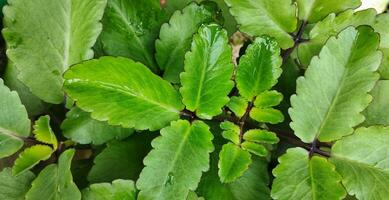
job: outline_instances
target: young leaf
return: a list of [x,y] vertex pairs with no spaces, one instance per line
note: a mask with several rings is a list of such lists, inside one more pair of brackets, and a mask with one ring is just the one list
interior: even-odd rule
[[284,121],[284,117],[281,111],[271,108],[258,108],[254,107],[250,112],[250,117],[255,120],[259,122],[265,123],[276,124],[280,123]]
[[238,144],[240,143],[240,139],[239,134],[240,134],[240,130],[239,126],[229,121],[225,121],[220,124],[220,128],[223,129],[222,136],[224,138],[234,143],[234,144]]
[[294,44],[293,37],[288,33],[294,32],[297,26],[296,9],[295,3],[294,5],[291,0],[281,0],[276,3],[272,0],[224,0],[230,8],[230,12],[236,19],[240,26],[240,30],[253,36],[268,35],[275,38],[280,46],[284,49],[291,48]]
[[283,98],[283,95],[280,93],[274,90],[270,90],[272,91],[265,91],[259,94],[256,98],[254,102],[254,106],[260,108],[268,108],[276,106],[280,104]]
[[218,165],[219,169],[218,173],[221,181],[223,183],[229,183],[234,181],[238,178],[241,177],[248,168],[252,161],[251,159],[251,155],[249,152],[242,149],[238,146],[232,143],[228,143],[224,145],[223,146],[221,152],[220,150],[219,159],[219,163]]
[[88,187],[90,188],[85,189],[82,193],[82,199],[85,200],[136,200],[136,190],[134,182],[130,180],[123,180],[120,179],[113,181],[112,184],[106,183],[93,184]]
[[279,158],[279,164],[273,171],[275,178],[273,183],[271,195],[273,199],[282,200],[298,199],[333,200],[338,200],[342,199],[347,195],[341,184],[341,177],[335,170],[335,166],[333,165],[324,158],[317,156],[309,157],[309,153],[305,150],[301,148],[293,148],[286,151],[288,152]]
[[275,133],[265,130],[256,129],[252,129],[244,133],[243,138],[246,141],[260,143],[271,144],[275,144],[279,142],[279,139]]
[[333,13],[328,15],[324,20],[318,22],[312,29],[309,34],[309,41],[302,43],[298,46],[298,55],[300,63],[304,66],[308,66],[313,56],[318,55],[323,46],[330,37],[336,35],[343,30],[349,26],[372,25],[374,24],[376,16],[376,9],[369,9],[356,12],[350,9],[343,12],[337,15]]
[[70,169],[71,163],[75,150],[71,149],[62,153],[59,159],[58,165],[56,164],[52,164],[46,167],[41,171],[36,179],[32,182],[32,186],[26,195],[26,200],[43,200],[41,199],[50,200],[59,200],[57,199],[66,200],[81,200],[81,194],[77,187],[74,183],[72,179],[72,175]]
[[36,165],[41,161],[47,160],[51,155],[53,153],[53,149],[51,147],[44,145],[36,145],[26,149],[21,153],[20,153],[18,158],[16,160],[12,170],[13,175],[18,175],[30,169]]
[[102,21],[103,25],[103,29],[99,39],[102,45],[104,51],[107,55],[127,57],[142,63],[154,71],[156,71],[157,67],[154,58],[154,44],[155,40],[158,36],[159,28],[167,19],[167,15],[164,10],[160,9],[159,1],[149,0],[144,0],[140,1],[136,0],[108,0],[107,7]]
[[190,48],[193,36],[198,30],[201,25],[209,23],[213,20],[214,15],[216,15],[217,7],[214,2],[207,1],[207,2],[200,4],[192,3],[185,7],[182,11],[178,10],[171,16],[169,23],[163,24],[160,31],[159,38],[156,42],[156,59],[161,69],[164,70],[164,79],[177,84],[180,80],[179,75],[184,69],[184,61],[185,53],[190,50]]
[[151,149],[150,141],[154,138],[154,134],[145,132],[145,133],[136,134],[127,139],[123,141],[114,141],[107,144],[107,147],[103,149],[101,153],[96,156],[94,160],[94,164],[91,169],[88,175],[88,181],[91,183],[110,182],[116,179],[130,179],[134,180],[138,179],[139,175],[141,171],[144,166],[142,162],[144,158]]
[[381,14],[376,17],[376,21],[373,25],[374,30],[378,32],[380,35],[380,49],[383,53],[384,55],[380,69],[381,78],[387,80],[389,79],[389,34],[387,29],[388,27],[387,26],[389,22],[389,15],[388,13],[385,13]]
[[28,136],[30,132],[30,122],[28,118],[27,112],[25,108],[22,104],[16,92],[11,92],[4,84],[2,79],[0,79],[0,142],[0,159],[11,155],[18,151],[23,145],[23,138]]
[[219,26],[215,24],[210,24],[212,25],[203,26],[199,29],[198,33],[194,36],[191,49],[192,50],[185,55],[185,71],[180,75],[182,87],[179,89],[183,97],[183,102],[188,110],[195,111],[197,116],[204,119],[210,119],[222,112],[221,108],[228,103],[228,95],[233,86],[233,82],[231,79],[233,71],[232,56],[232,48],[229,46],[227,32]]
[[389,117],[388,113],[389,103],[389,80],[382,80],[378,81],[375,87],[370,94],[372,95],[373,99],[373,100],[366,109],[363,113],[366,118],[365,122],[362,124],[365,126],[378,125],[382,125],[389,126]]
[[137,188],[141,190],[138,199],[165,199],[174,200],[185,199],[190,190],[195,190],[200,180],[202,172],[209,170],[209,153],[214,150],[212,142],[213,136],[206,124],[200,121],[194,121],[191,125],[188,121],[180,120],[172,122],[170,126],[161,130],[161,136],[153,140],[152,145],[154,149],[148,154],[144,160],[145,167],[141,173],[140,177],[137,182]]
[[297,0],[298,9],[298,13],[299,19],[307,21],[310,23],[313,23],[321,20],[329,14],[332,13],[337,13],[345,10],[351,8],[356,8],[360,6],[362,1],[358,0],[341,0],[343,1],[335,0]]
[[37,141],[48,144],[53,145],[53,150],[56,150],[58,146],[57,138],[56,137],[50,126],[50,118],[47,114],[46,116],[41,116],[35,123],[33,133]]
[[91,48],[95,42],[101,30],[101,25],[99,21],[102,17],[107,0],[68,0],[54,1],[50,0],[30,1],[10,0],[8,6],[4,7],[4,21],[5,27],[3,34],[8,47],[7,51],[7,55],[15,65],[19,72],[18,79],[29,87],[33,94],[47,102],[57,104],[63,101],[62,83],[63,83],[62,73],[70,66],[83,60],[89,59],[93,57],[93,52]]
[[307,143],[311,142],[317,138],[323,142],[330,142],[338,139],[353,132],[353,127],[363,122],[364,118],[361,113],[368,105],[371,100],[371,96],[367,94],[374,86],[379,77],[376,71],[380,65],[381,53],[377,51],[379,39],[377,34],[369,27],[364,26],[357,29],[350,27],[341,32],[337,37],[331,37],[321,51],[319,56],[314,58],[305,73],[305,77],[300,77],[297,81],[297,94],[291,97],[292,108],[288,111],[293,121],[290,125],[300,139]]
[[91,144],[99,145],[108,142],[112,140],[120,140],[125,138],[133,134],[134,130],[117,126],[110,125],[106,122],[104,122],[92,119],[89,113],[83,111],[77,107],[73,107],[66,115],[66,118],[61,125],[61,128],[64,136],[78,143],[83,144]]
[[73,67],[64,74],[65,80],[64,89],[71,98],[77,101],[77,106],[86,111],[92,112],[92,118],[103,121],[107,120],[110,125],[121,125],[125,127],[133,127],[139,130],[146,130],[144,129],[156,130],[165,126],[171,121],[178,119],[180,110],[183,109],[179,94],[170,84],[154,74],[142,64],[125,58],[103,57],[97,60],[92,60],[84,62]]
[[31,183],[35,177],[35,176],[32,172],[28,171],[25,172],[17,176],[13,176],[10,168],[4,168],[0,173],[0,199],[5,200],[24,200],[25,195],[29,189]]
[[330,161],[335,164],[337,170],[343,177],[342,182],[349,194],[354,196],[358,199],[364,200],[371,199],[384,199],[389,196],[389,191],[387,186],[389,185],[389,167],[388,163],[389,153],[387,150],[389,149],[389,127],[384,127],[375,126],[367,128],[358,128],[353,135],[344,138],[335,143],[335,144],[332,148]]
[[268,155],[268,151],[263,145],[252,142],[246,141],[242,143],[242,149],[246,150],[251,153],[261,157],[264,157]]
[[232,96],[230,99],[229,104],[228,102],[227,106],[236,116],[241,117],[243,116],[246,111],[246,110],[248,106],[248,102],[245,98],[236,96]]
[[282,72],[281,66],[282,62],[280,55],[280,50],[274,40],[268,37],[259,37],[247,48],[245,55],[241,59],[237,71],[236,80],[238,89],[240,94],[248,100],[252,100],[256,96],[265,91],[270,89],[276,84],[278,79]]

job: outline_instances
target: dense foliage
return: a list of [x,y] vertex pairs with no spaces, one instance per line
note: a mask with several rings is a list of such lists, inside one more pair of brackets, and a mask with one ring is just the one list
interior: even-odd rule
[[5,200],[155,200],[257,200],[268,199],[291,200],[338,200],[342,199],[389,200],[389,27],[389,13],[378,14],[375,9],[356,10],[362,3],[358,0],[218,0],[197,1],[185,0],[32,0],[2,0],[3,14],[1,47],[0,112],[0,199]]

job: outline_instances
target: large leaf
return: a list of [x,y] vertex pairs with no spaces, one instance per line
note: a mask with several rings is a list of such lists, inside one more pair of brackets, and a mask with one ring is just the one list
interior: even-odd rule
[[322,19],[331,13],[337,13],[350,8],[357,8],[361,4],[360,0],[341,0],[343,1],[335,0],[297,0],[298,9],[298,13],[299,19],[307,21],[311,23],[316,22]]
[[381,14],[376,18],[376,22],[373,26],[376,32],[377,31],[380,35],[380,49],[383,53],[384,55],[382,63],[380,69],[381,78],[387,80],[389,80],[389,31],[387,30],[387,26],[389,22],[389,14],[387,13],[383,13],[385,14]]
[[375,125],[382,125],[389,126],[389,113],[388,115],[389,109],[388,111],[389,105],[389,80],[381,80],[379,81],[378,81],[375,87],[372,91],[371,94],[373,98],[373,100],[366,109],[363,114],[366,118],[365,122],[362,124],[366,126]]
[[240,26],[240,30],[253,36],[269,35],[275,38],[283,49],[286,49],[293,46],[294,42],[292,37],[289,33],[294,32],[297,26],[296,7],[291,0],[281,0],[276,3],[272,0],[224,0],[230,8],[230,12],[236,19]]
[[301,148],[293,148],[286,151],[288,152],[279,158],[279,164],[273,171],[274,176],[276,177],[273,183],[272,194],[273,199],[288,200],[292,199],[305,200],[338,200],[342,199],[347,195],[341,184],[341,177],[335,170],[335,166],[330,163],[324,158],[317,156],[309,157],[309,152]]
[[244,173],[249,167],[252,161],[251,158],[251,154],[247,151],[244,150],[240,147],[239,146],[232,143],[228,143],[224,145],[223,146],[221,152],[220,150],[219,158],[219,162],[218,166],[219,168],[219,172],[218,172],[221,182],[226,183],[232,182],[243,175]]
[[368,105],[372,98],[368,93],[374,86],[379,77],[377,70],[380,64],[382,54],[377,50],[379,39],[378,35],[369,27],[364,26],[357,29],[350,27],[341,32],[337,37],[331,37],[321,51],[319,57],[314,57],[304,76],[297,79],[297,95],[291,96],[291,101],[292,107],[289,111],[292,121],[291,126],[297,136],[303,141],[309,143],[316,139],[325,142],[333,141],[353,132],[353,127],[363,122],[364,118],[361,113]]
[[379,200],[386,199],[389,195],[389,150],[389,127],[378,127],[361,128],[356,130],[354,134],[344,138],[336,143],[332,148],[330,161],[334,163],[337,171],[341,174],[343,184],[350,195],[354,195],[358,200]]
[[103,25],[103,30],[99,39],[106,54],[114,56],[120,56],[127,57],[142,63],[154,71],[156,71],[157,67],[154,58],[154,42],[158,35],[161,24],[167,20],[167,15],[164,10],[160,9],[159,2],[154,0],[108,0],[107,7],[102,21]]
[[32,186],[26,195],[26,200],[43,200],[41,199],[50,200],[81,200],[81,194],[77,187],[74,183],[72,179],[72,175],[70,169],[71,163],[75,150],[71,149],[62,153],[59,159],[58,165],[56,164],[52,164],[46,167],[41,171],[36,179],[32,182]]
[[200,180],[202,172],[209,170],[209,153],[214,150],[212,142],[213,136],[206,124],[200,121],[194,121],[191,125],[188,121],[180,120],[172,122],[170,126],[161,130],[161,136],[153,140],[152,145],[154,149],[150,152],[144,160],[145,167],[142,171],[140,177],[137,182],[137,188],[141,190],[138,199],[155,199],[178,200],[185,199],[190,190],[195,190]]
[[22,147],[24,142],[22,138],[27,137],[30,133],[30,124],[25,107],[22,105],[17,93],[15,92],[11,92],[4,84],[2,79],[0,79],[0,142],[0,158],[6,157],[12,155]]
[[102,152],[96,156],[94,160],[94,164],[90,171],[88,175],[88,181],[92,183],[106,182],[110,182],[116,179],[130,179],[134,180],[138,179],[140,173],[144,166],[142,162],[144,158],[151,149],[150,141],[154,138],[155,134],[149,133],[144,133],[136,134],[127,139],[123,141],[115,141],[108,143],[106,148],[102,150]]
[[105,122],[99,121],[91,118],[90,114],[82,110],[77,107],[73,107],[66,115],[66,118],[61,125],[61,127],[64,136],[72,140],[81,144],[88,144],[92,143],[97,145],[102,144],[115,139],[118,140],[125,138],[134,133],[133,129],[123,128],[119,126],[112,126]]
[[376,10],[372,9],[365,10],[356,12],[353,10],[347,10],[337,15],[333,13],[328,15],[325,19],[317,23],[312,29],[309,33],[309,41],[302,43],[298,46],[298,54],[300,63],[305,66],[308,66],[313,56],[318,55],[323,46],[330,37],[336,35],[347,27],[349,26],[372,25],[374,24],[376,16]]
[[112,184],[106,183],[94,184],[90,185],[90,187],[84,190],[82,194],[82,199],[85,200],[136,200],[136,190],[134,182],[130,180],[120,180],[120,179],[112,182]]
[[101,30],[101,25],[99,21],[102,17],[107,0],[53,0],[32,1],[10,0],[8,6],[4,7],[5,20],[5,28],[3,34],[7,44],[7,54],[9,58],[15,65],[19,72],[18,78],[37,96],[47,102],[52,103],[61,103],[63,99],[62,85],[63,81],[62,74],[68,67],[83,60],[89,59],[93,57],[92,47]]
[[10,168],[5,168],[0,173],[0,199],[5,200],[25,200],[25,195],[29,189],[31,183],[35,177],[35,176],[32,172],[28,171],[25,172],[17,176],[13,176]]
[[217,10],[216,5],[212,2],[202,3],[204,4],[191,3],[181,11],[179,10],[174,13],[170,19],[169,23],[162,25],[160,32],[159,38],[156,42],[156,59],[161,69],[164,70],[164,79],[175,83],[179,83],[179,75],[184,69],[184,60],[185,54],[190,48],[193,36],[198,30],[201,24],[208,23],[212,21]]
[[183,102],[188,110],[195,111],[197,116],[206,119],[210,119],[222,112],[221,108],[229,101],[228,95],[233,86],[233,82],[231,79],[233,71],[232,56],[232,50],[228,43],[227,32],[219,27],[218,25],[213,24],[206,26],[202,26],[194,37],[191,49],[192,50],[185,55],[185,72],[180,75],[182,87],[181,87],[180,91],[183,97]]
[[64,76],[66,80],[64,85],[64,89],[70,97],[77,101],[77,105],[82,109],[92,113],[92,118],[104,121],[108,120],[108,123],[112,125],[121,125],[125,127],[133,127],[140,130],[148,129],[153,130],[159,129],[167,125],[171,121],[178,119],[180,110],[183,109],[179,94],[170,84],[154,74],[142,64],[125,58],[103,57],[97,60],[86,61],[71,68]]
[[54,150],[50,147],[45,145],[36,145],[25,149],[22,153],[20,153],[18,158],[15,161],[12,171],[14,175],[17,175],[26,171],[30,169],[36,165],[41,161],[46,160],[50,157]]
[[248,100],[252,100],[256,96],[265,91],[270,89],[276,84],[278,79],[282,72],[281,66],[282,62],[280,55],[280,50],[277,44],[273,39],[266,37],[258,37],[248,48],[244,56],[240,60],[237,72],[236,79],[238,89],[240,94]]

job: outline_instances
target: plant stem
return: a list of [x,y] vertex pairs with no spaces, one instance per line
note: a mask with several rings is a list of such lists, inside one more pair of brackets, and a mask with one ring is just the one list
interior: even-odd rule
[[300,43],[305,42],[306,40],[302,38],[302,36],[304,32],[305,28],[308,23],[307,21],[303,21],[300,26],[297,33],[293,38],[294,38],[294,45],[290,48],[285,50],[282,54],[283,63],[285,63],[291,54],[294,50],[294,49],[298,47]]
[[256,98],[255,96],[249,103],[243,116],[239,119],[238,123],[240,127],[240,132],[239,136],[240,142],[241,143],[243,142],[243,138],[244,132],[245,124],[249,116],[249,114],[254,105],[253,101],[254,102]]

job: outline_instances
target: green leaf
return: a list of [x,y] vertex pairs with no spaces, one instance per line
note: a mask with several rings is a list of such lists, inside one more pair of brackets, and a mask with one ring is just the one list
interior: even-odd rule
[[273,39],[266,37],[258,37],[247,49],[245,55],[240,58],[239,66],[238,66],[236,78],[237,86],[241,95],[247,99],[252,100],[256,96],[265,91],[270,89],[276,84],[278,79],[282,72],[281,66],[282,62],[280,55],[280,50],[276,43]]
[[242,149],[249,151],[251,153],[261,157],[264,157],[268,155],[268,151],[263,145],[252,142],[251,142],[246,141],[242,143]]
[[99,39],[102,44],[104,52],[108,55],[127,57],[142,63],[154,71],[158,70],[154,57],[154,43],[158,36],[160,27],[167,19],[167,15],[165,11],[161,9],[158,1],[150,0],[144,0],[140,1],[136,0],[108,0],[107,7],[102,21],[103,25],[103,29]]
[[234,143],[235,144],[240,144],[240,136],[239,138],[240,131],[240,127],[237,125],[229,121],[225,121],[221,123],[220,124],[220,128],[223,129],[222,136],[224,138]]
[[36,145],[26,149],[21,153],[20,153],[18,158],[17,158],[13,167],[12,171],[14,175],[18,175],[30,169],[36,165],[41,161],[42,161],[49,159],[54,150],[50,147],[45,145]]
[[301,148],[291,148],[284,155],[279,158],[279,164],[273,171],[275,178],[273,183],[271,195],[273,199],[285,200],[296,199],[302,199],[306,200],[310,199],[321,200],[338,200],[342,199],[347,195],[341,184],[341,177],[335,170],[335,166],[333,165],[324,158],[317,156],[309,157],[309,153],[305,150]]
[[250,112],[250,114],[249,114],[251,118],[259,122],[265,123],[276,124],[280,123],[284,121],[284,117],[281,111],[271,108],[258,108],[254,107]]
[[248,106],[248,102],[245,98],[236,96],[232,96],[230,99],[229,103],[226,106],[238,117],[243,117],[243,116],[245,113]]
[[364,118],[361,113],[368,105],[372,98],[368,93],[374,86],[379,77],[376,71],[379,66],[381,58],[381,53],[377,51],[379,39],[377,34],[369,27],[364,26],[357,29],[350,27],[341,32],[337,37],[331,37],[323,48],[318,57],[314,57],[310,65],[305,73],[305,77],[300,77],[297,81],[297,95],[291,96],[291,101],[292,107],[289,111],[290,116],[293,121],[290,125],[298,137],[304,142],[309,143],[317,138],[323,142],[330,142],[338,139],[353,132],[353,127],[363,122]]
[[198,197],[196,193],[192,191],[190,191],[186,199],[187,200],[204,200],[204,198],[200,197]]
[[56,137],[50,126],[50,118],[47,114],[46,116],[41,116],[35,123],[33,133],[35,137],[36,140],[43,143],[53,145],[53,150],[56,150],[58,146],[57,138]]
[[18,151],[23,145],[23,138],[29,136],[30,132],[30,121],[28,118],[27,112],[25,108],[22,104],[17,93],[13,91],[11,92],[4,84],[2,79],[0,79],[0,142],[0,159],[11,155]]
[[177,84],[180,80],[179,75],[184,69],[184,63],[185,53],[190,50],[192,40],[193,36],[198,30],[201,25],[209,23],[213,21],[213,17],[216,13],[217,9],[215,2],[207,2],[201,4],[191,3],[182,10],[178,10],[173,14],[168,23],[162,25],[159,36],[159,38],[156,42],[156,59],[160,68],[165,71],[163,75],[164,79]]
[[4,168],[0,173],[0,199],[7,200],[25,200],[25,195],[29,189],[31,183],[35,177],[35,176],[32,172],[28,171],[27,171],[23,173],[18,176],[13,176],[10,168]]
[[375,24],[373,24],[373,28],[380,34],[380,49],[383,53],[384,55],[380,68],[381,79],[389,80],[389,34],[387,30],[387,26],[389,22],[389,14],[387,13],[377,15]]
[[133,127],[139,130],[146,130],[144,129],[156,130],[165,126],[171,121],[178,119],[180,110],[183,109],[179,94],[170,84],[148,70],[144,65],[125,58],[103,57],[97,60],[92,60],[76,65],[66,72],[64,76],[65,80],[64,89],[71,98],[77,101],[77,106],[84,110],[92,113],[92,118],[103,121],[107,120],[110,125],[121,125],[125,127]]
[[219,163],[218,165],[219,169],[218,174],[222,183],[229,183],[234,181],[238,178],[242,176],[252,162],[250,153],[242,149],[238,146],[232,143],[228,143],[224,145],[223,146],[221,152],[220,150],[219,159]]
[[101,25],[99,21],[102,17],[107,0],[67,0],[55,1],[49,0],[33,1],[8,0],[8,6],[4,7],[4,21],[5,27],[3,34],[7,44],[7,56],[14,64],[19,72],[18,78],[23,83],[31,90],[33,94],[47,102],[57,104],[62,102],[64,98],[62,87],[63,82],[62,73],[70,66],[79,62],[93,57],[93,52],[91,48],[95,42],[101,30]]
[[141,190],[138,197],[139,200],[146,199],[163,199],[176,200],[185,199],[190,190],[195,190],[203,172],[209,170],[209,153],[214,150],[212,142],[213,136],[206,124],[200,121],[194,121],[191,125],[188,121],[181,120],[172,122],[170,126],[161,130],[161,136],[153,140],[152,145],[154,149],[148,154],[144,160],[145,167],[142,171],[140,177],[137,182],[137,188]]
[[88,175],[88,181],[92,183],[106,182],[110,182],[116,179],[130,179],[134,180],[138,179],[140,173],[144,166],[142,162],[144,158],[151,149],[150,141],[154,138],[154,134],[145,132],[145,133],[136,134],[123,141],[113,141],[107,144],[107,147],[103,149],[101,153],[96,156],[94,160],[94,164],[90,171]]
[[310,23],[313,23],[321,20],[331,13],[337,13],[345,10],[351,8],[356,8],[360,6],[362,1],[358,0],[341,0],[343,1],[335,0],[297,0],[298,9],[298,13],[299,19],[307,21]]
[[256,107],[263,108],[268,108],[279,105],[281,102],[283,98],[283,95],[280,93],[274,90],[270,90],[272,91],[265,91],[259,94],[256,98],[254,102],[254,106]]
[[246,141],[260,143],[271,144],[275,144],[279,142],[279,139],[275,133],[265,130],[255,129],[251,129],[244,133],[243,138]]
[[120,140],[125,138],[133,134],[133,129],[123,128],[119,126],[112,126],[105,122],[95,120],[91,118],[90,114],[82,110],[77,107],[73,107],[66,115],[66,118],[61,125],[61,128],[64,136],[78,143],[83,144],[91,144],[99,145],[108,142],[112,140]]
[[41,199],[50,200],[81,200],[81,194],[77,187],[74,183],[72,179],[72,175],[70,169],[71,163],[75,150],[73,149],[69,149],[62,153],[59,159],[58,165],[56,164],[52,164],[44,168],[40,173],[36,179],[32,182],[32,186],[26,195],[26,200],[43,200]]
[[388,113],[389,103],[389,80],[382,80],[378,81],[375,87],[371,92],[371,96],[372,94],[373,100],[366,109],[363,113],[366,118],[365,122],[362,124],[365,126],[378,125],[382,125],[389,126],[389,117]]
[[204,119],[210,119],[222,112],[221,108],[229,101],[228,95],[233,86],[233,82],[231,79],[233,71],[232,56],[232,48],[229,46],[227,32],[219,26],[213,23],[212,25],[202,26],[194,37],[192,44],[191,51],[185,55],[185,71],[180,75],[182,87],[180,89],[183,98],[183,102],[188,110],[195,111],[197,116]]
[[297,26],[296,7],[291,0],[281,0],[276,3],[272,0],[224,0],[230,8],[230,12],[236,19],[240,26],[240,30],[252,36],[268,35],[275,38],[281,47],[285,49],[292,47],[294,44],[293,38],[289,33],[294,32]]
[[85,200],[136,200],[136,190],[134,182],[130,180],[121,180],[119,179],[114,181],[113,180],[112,184],[108,183],[93,184],[88,188],[83,191],[82,195],[82,199]]
[[389,185],[389,167],[388,163],[389,153],[386,149],[389,149],[389,127],[377,127],[361,128],[357,129],[353,135],[344,138],[335,143],[332,148],[330,161],[335,164],[337,170],[341,175],[343,177],[342,182],[349,194],[354,195],[357,199],[364,200],[377,200],[384,199],[389,196],[389,190],[387,186]]
[[305,66],[308,66],[311,61],[312,57],[319,54],[323,46],[330,37],[336,35],[343,30],[349,26],[372,25],[375,23],[376,13],[375,9],[368,9],[361,11],[356,12],[353,10],[347,10],[337,15],[333,13],[328,15],[325,19],[317,23],[312,29],[309,34],[309,41],[302,43],[298,46],[298,55],[300,63]]

